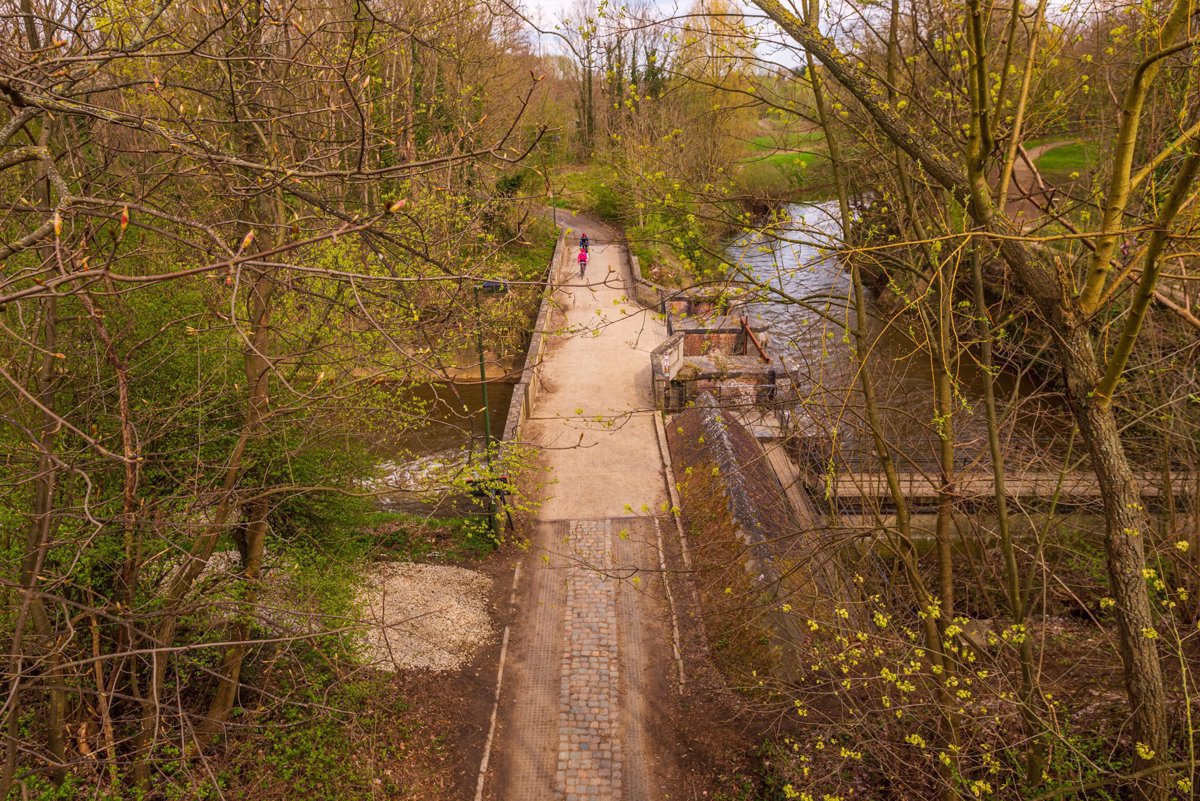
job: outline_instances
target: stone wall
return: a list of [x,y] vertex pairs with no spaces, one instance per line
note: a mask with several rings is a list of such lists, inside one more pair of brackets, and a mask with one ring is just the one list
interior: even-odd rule
[[684,333],[676,333],[670,336],[651,353],[651,371],[652,391],[655,407],[660,410],[670,408],[667,397],[667,393],[671,380],[675,377],[683,363]]
[[684,356],[698,356],[713,353],[731,355],[744,355],[744,338],[739,331],[722,331],[708,332],[702,332],[690,333],[685,337]]
[[[665,426],[682,509],[682,517],[693,548],[695,572],[710,633],[717,638],[737,638],[739,670],[766,670],[786,676],[803,670],[796,660],[808,638],[807,619],[825,618],[835,589],[827,585],[828,553],[822,542],[824,532],[819,522],[796,511],[760,443],[727,411],[718,407],[710,396],[704,396],[695,407],[672,417]],[[743,628],[757,634],[741,641]]]
[[560,236],[548,265],[544,283],[545,288],[519,380],[515,385],[502,437],[502,442],[513,442],[519,439],[521,426],[531,413],[534,401],[541,387],[541,368],[548,324],[551,317],[553,288],[556,270],[567,257],[568,253],[564,237]]

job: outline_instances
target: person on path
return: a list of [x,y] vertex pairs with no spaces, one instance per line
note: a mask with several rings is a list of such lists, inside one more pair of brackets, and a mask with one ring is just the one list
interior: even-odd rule
[[578,254],[577,260],[578,260],[580,276],[584,275],[588,261],[588,255],[587,250],[581,249]]
[[589,238],[585,232],[581,233],[580,240],[580,250],[586,253],[589,251]]

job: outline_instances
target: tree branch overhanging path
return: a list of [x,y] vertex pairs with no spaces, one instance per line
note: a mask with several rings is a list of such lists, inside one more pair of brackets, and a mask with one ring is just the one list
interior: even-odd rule
[[[261,691],[258,715],[307,709],[302,692],[338,692],[305,682],[340,682],[352,649],[342,637],[355,581],[340,575],[384,493],[369,442],[430,425],[428,406],[401,390],[450,375],[464,321],[486,329],[497,353],[519,346],[526,315],[543,284],[518,261],[555,236],[531,214],[533,203],[496,192],[496,179],[538,149],[549,126],[529,117],[546,92],[511,18],[476,5],[436,8],[403,3],[282,7],[260,2],[91,6],[10,0],[0,50],[0,339],[0,446],[4,451],[5,609],[16,623],[6,630],[0,797],[37,794],[87,775],[100,793],[199,793],[207,780],[219,795],[212,745],[242,731],[247,693]],[[326,600],[297,608],[298,618],[281,627],[264,606],[264,589],[277,569],[298,581],[313,560],[324,562]],[[482,278],[511,279],[512,300],[472,305],[470,287]],[[322,618],[330,597],[345,605],[333,627]],[[329,628],[324,642],[293,633],[307,626]],[[180,771],[163,780],[164,759]]]
[[[864,2],[689,0],[681,5],[576,0],[548,25],[536,3],[403,0],[287,5],[260,0],[82,4],[55,0],[0,0],[0,416],[0,801],[88,794],[114,801],[255,796],[265,801],[352,796],[498,799],[723,797],[1046,798],[1105,792],[1155,801],[1199,783],[1196,653],[1200,645],[1200,238],[1200,0],[1058,8],[1046,0],[891,0]],[[432,623],[381,667],[364,655],[365,593],[408,593],[411,619]],[[426,657],[470,631],[462,673],[389,673],[402,649]],[[515,376],[517,439],[498,443],[496,420],[508,394],[488,378]],[[472,499],[502,483],[515,527],[493,526]],[[562,221],[594,236],[588,275],[551,259],[576,254]],[[470,590],[435,584],[411,576],[456,574]],[[479,776],[450,765],[470,763],[490,726]]]

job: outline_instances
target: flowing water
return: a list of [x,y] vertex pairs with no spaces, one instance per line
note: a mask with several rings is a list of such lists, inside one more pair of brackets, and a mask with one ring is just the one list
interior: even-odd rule
[[[735,240],[728,252],[751,291],[747,313],[769,324],[770,345],[790,369],[803,402],[800,427],[816,438],[837,439],[843,458],[854,462],[870,458],[851,334],[855,324],[851,278],[835,252],[842,234],[837,203],[789,204],[776,222],[762,233]],[[911,338],[881,321],[873,306],[868,326],[870,349],[867,364],[879,393],[887,434],[911,456],[935,452],[929,424],[932,419],[930,362],[928,352],[916,346]]]
[[[769,324],[769,344],[793,373],[802,403],[798,419],[801,430],[818,439],[837,441],[841,458],[850,466],[877,467],[866,423],[851,333],[854,321],[851,277],[835,252],[842,234],[837,203],[793,204],[782,210],[779,220],[758,234],[737,239],[726,250],[748,293],[747,313]],[[893,311],[887,311],[868,300],[866,367],[876,388],[885,436],[903,464],[926,470],[933,468],[943,429],[936,420],[933,405],[933,366],[929,350],[922,345],[924,334]],[[968,352],[957,365],[955,426],[961,466],[981,458],[986,451],[986,430],[982,407],[982,376]],[[1032,442],[1032,420],[1041,409],[1035,403],[1008,416],[1007,427]],[[1007,389],[1003,380],[997,383],[1002,396]]]
[[[873,450],[867,436],[850,332],[854,324],[850,277],[835,252],[842,234],[836,203],[789,204],[778,222],[761,234],[738,239],[727,247],[727,256],[738,271],[748,292],[747,313],[770,324],[770,346],[791,369],[804,404],[801,425],[815,437],[836,439],[843,461],[873,467]],[[376,483],[388,508],[415,512],[450,511],[462,505],[447,489],[482,460],[483,404],[479,384],[428,383],[398,388],[395,403],[414,409],[413,424],[371,443],[381,460],[381,477]],[[900,463],[930,469],[940,441],[932,406],[932,367],[928,351],[918,344],[919,333],[884,320],[880,309],[872,306],[867,328],[870,342],[866,364],[877,388],[886,436],[898,451]],[[960,454],[966,460],[981,458],[987,447],[978,400],[979,376],[968,357],[960,365],[959,390],[962,406],[955,418]],[[512,393],[512,384],[490,383],[488,395],[494,437],[502,431]],[[1013,431],[1030,427],[1014,418],[1008,422]]]
[[852,283],[834,252],[841,234],[836,203],[788,205],[784,210],[786,216],[764,233],[739,238],[726,250],[744,279],[759,285],[752,293],[747,312],[771,324],[771,336],[776,351],[808,363],[810,356],[841,361],[844,354],[833,355],[828,348],[830,339],[841,339],[841,332],[851,321],[847,301]]
[[[430,383],[405,385],[397,389],[392,401],[398,408],[409,410],[411,423],[378,438],[369,444],[380,459],[380,474],[371,487],[381,493],[381,504],[387,509],[423,514],[440,513],[453,514],[464,510],[468,505],[454,489],[483,462],[484,406],[480,384]],[[492,438],[497,439],[502,435],[514,384],[491,382],[487,386]]]
[[[836,441],[837,470],[878,471],[879,465],[865,421],[857,365],[869,371],[877,390],[885,437],[901,471],[916,469],[937,476],[936,457],[941,443],[934,415],[932,364],[928,350],[920,345],[921,332],[910,330],[908,318],[868,298],[868,354],[865,360],[856,360],[849,331],[854,328],[850,275],[834,252],[841,234],[836,204],[799,204],[786,207],[784,218],[765,233],[731,242],[726,255],[740,272],[751,297],[746,312],[769,324],[770,347],[792,369],[802,406],[794,421],[815,440]],[[995,380],[1008,469],[1055,470],[1068,452],[1076,462],[1085,454],[1081,445],[1067,446],[1073,427],[1056,393],[1027,379],[1013,379],[1019,370],[1009,363]],[[1091,508],[1078,507],[1049,519],[1044,504],[1010,503],[1012,535],[1040,557],[1078,570],[1079,563],[1102,570],[1102,550],[1098,545],[1104,521]],[[956,472],[991,470],[982,397],[984,383],[970,351],[962,352],[955,395]],[[959,509],[953,517],[955,555],[975,562],[982,549],[995,547],[996,521],[985,511]],[[920,554],[933,550],[936,517],[917,505],[909,533]],[[869,529],[895,519],[885,510],[865,509],[840,515],[842,524]],[[963,587],[958,598],[960,612],[985,618],[993,612],[970,587]],[[879,562],[861,560],[856,569],[895,570],[894,551],[875,542]],[[823,464],[809,462],[809,467],[823,470]],[[971,337],[970,328],[958,332]]]

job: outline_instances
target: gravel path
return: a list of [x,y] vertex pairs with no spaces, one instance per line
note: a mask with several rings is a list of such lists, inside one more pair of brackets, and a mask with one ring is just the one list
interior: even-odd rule
[[1053,196],[1054,188],[1039,182],[1039,177],[1030,166],[1036,159],[1049,150],[1071,143],[1073,139],[1043,143],[1026,149],[1026,159],[1019,156],[1015,162],[1005,210],[1008,217],[1026,228],[1030,228],[1040,224],[1044,215],[1043,209]]
[[[595,244],[591,248],[591,262],[582,280],[576,267],[563,267],[558,274],[565,283],[557,294],[565,312],[561,335],[552,338],[543,373],[547,390],[538,396],[525,436],[542,447],[542,462],[554,484],[548,487],[538,517],[543,520],[606,518],[650,510],[666,500],[653,420],[649,353],[665,339],[665,324],[627,299],[621,270],[622,248],[615,244]],[[573,258],[576,250],[567,248],[567,255]]]

